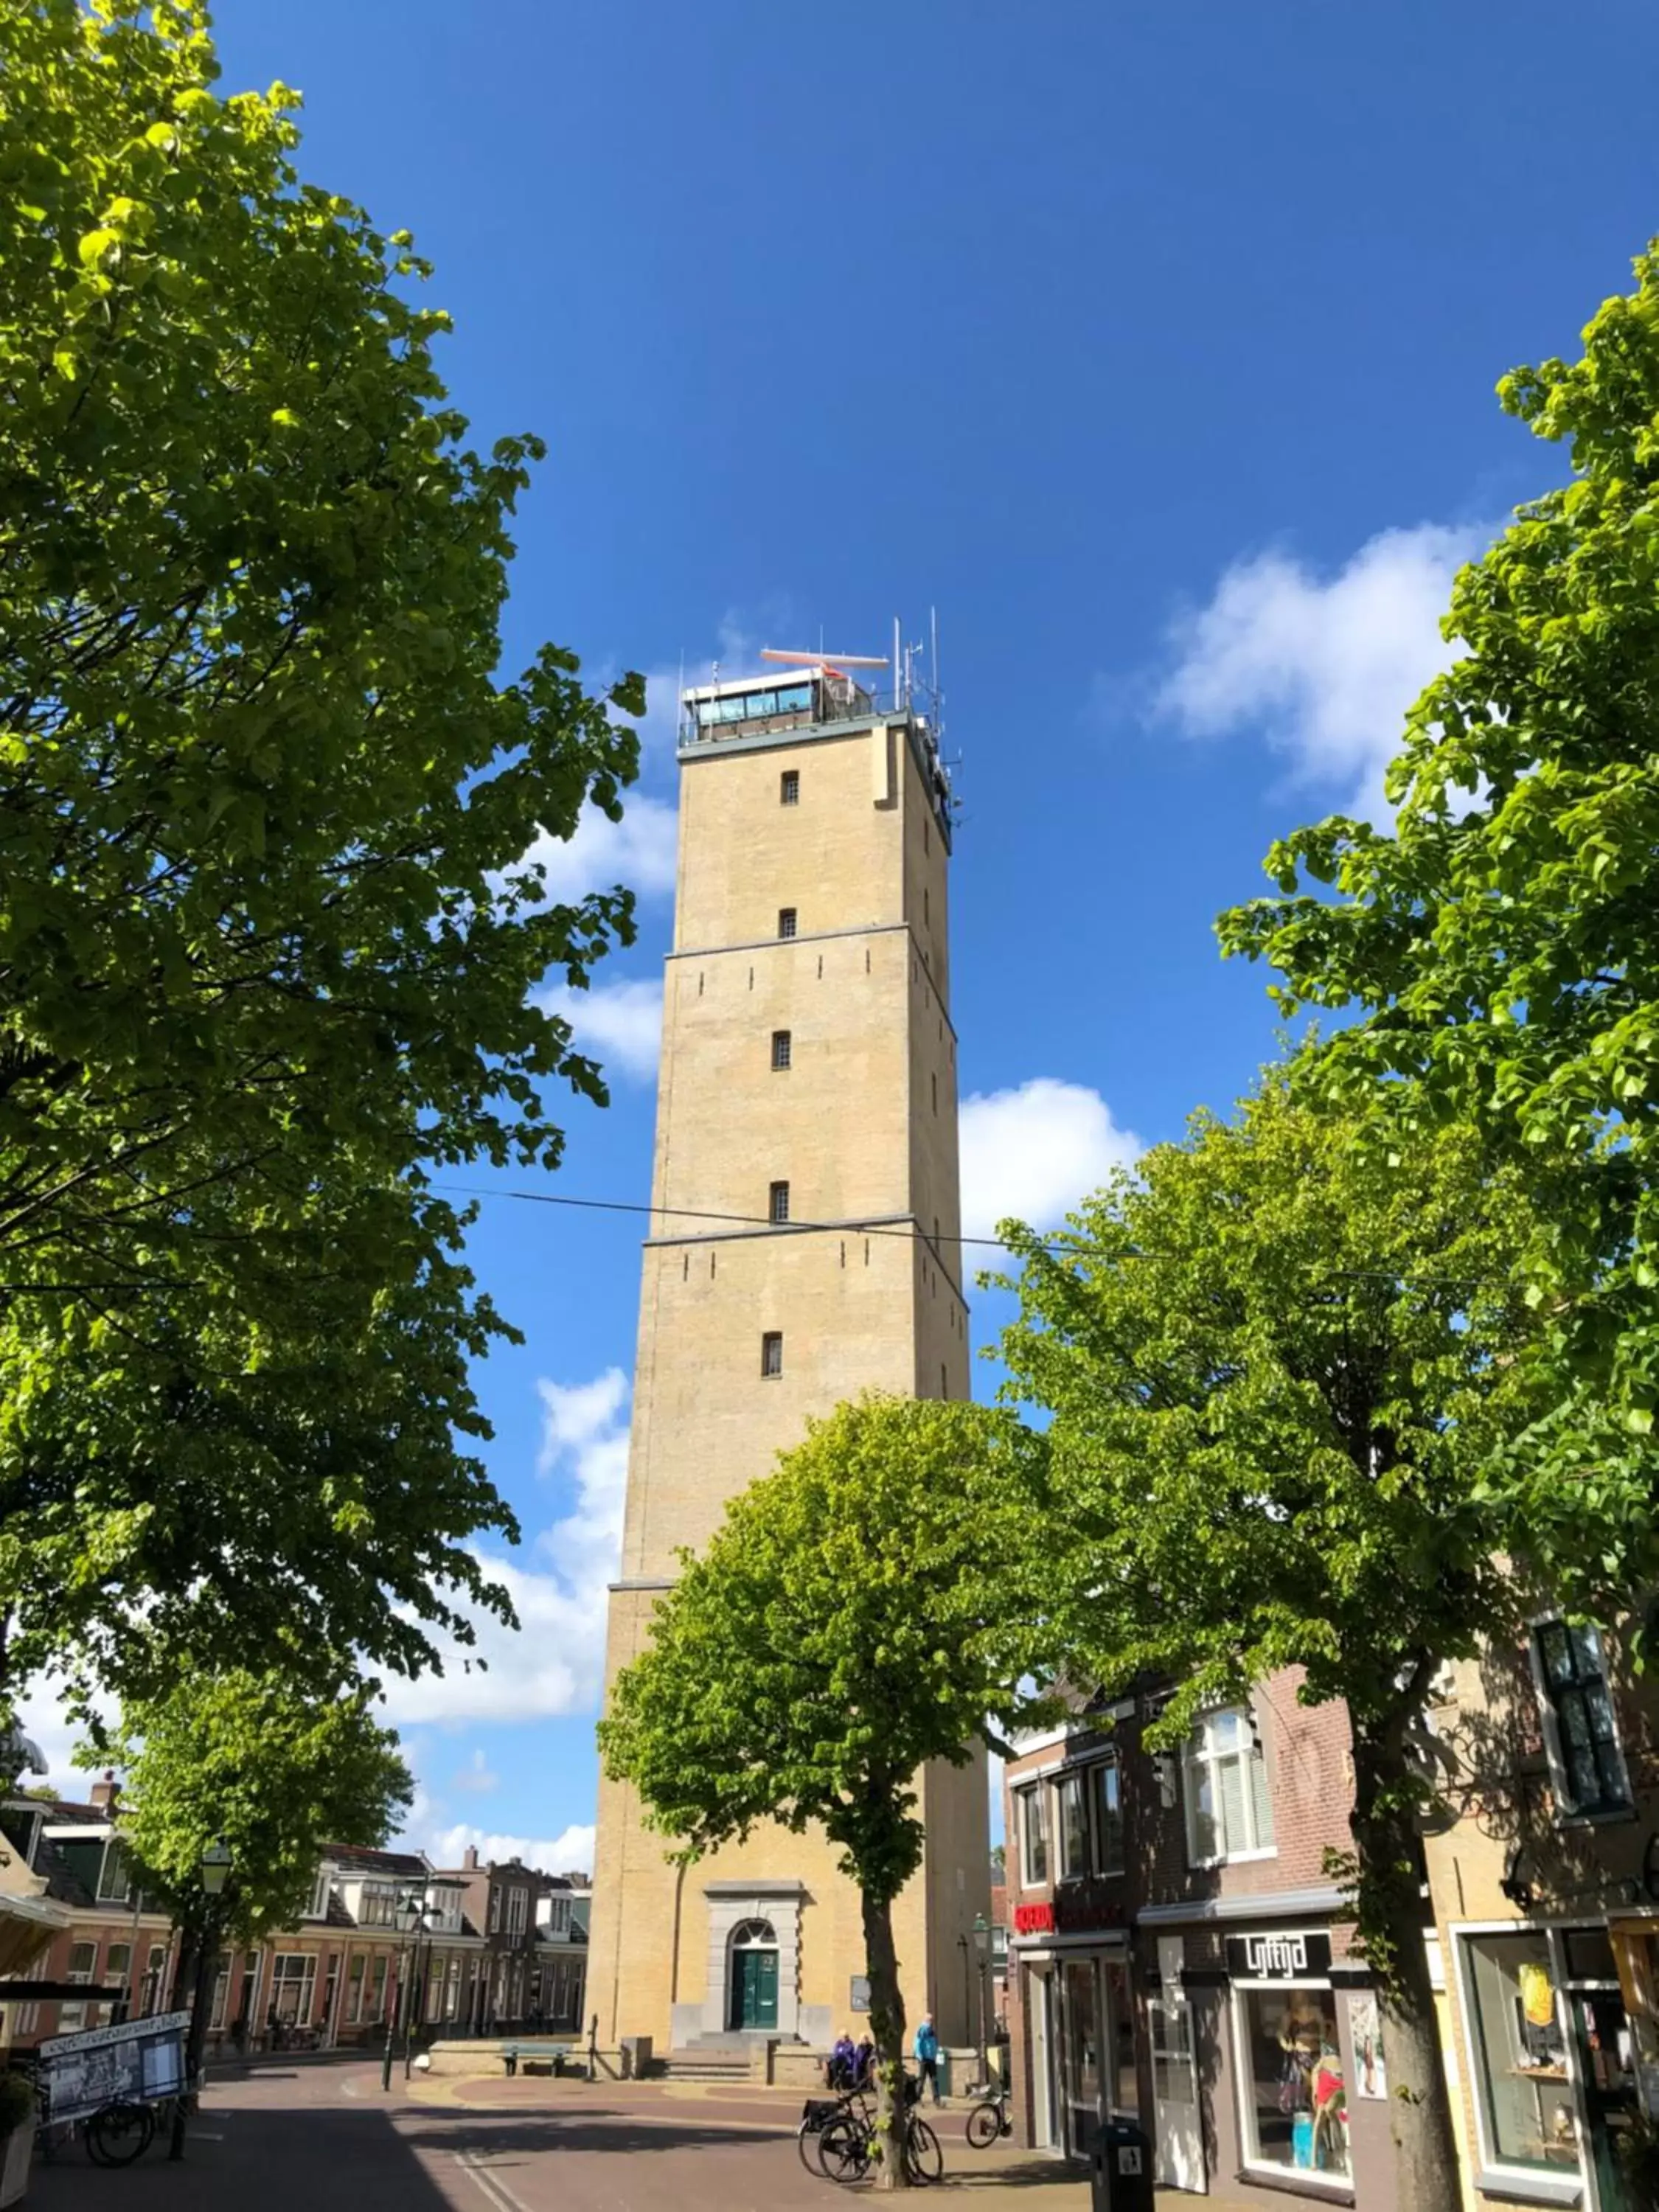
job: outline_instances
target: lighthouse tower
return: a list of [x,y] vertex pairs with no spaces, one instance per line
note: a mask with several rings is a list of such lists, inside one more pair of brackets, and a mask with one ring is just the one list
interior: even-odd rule
[[[866,664],[780,656],[769,673],[687,690],[681,701],[679,840],[675,935],[665,972],[651,1232],[645,1246],[622,1567],[610,1600],[607,1680],[641,1651],[681,1547],[701,1547],[726,1504],[803,1437],[807,1419],[864,1391],[967,1398],[969,1355],[959,1238],[956,1038],[949,1012],[947,901],[952,819],[933,726],[907,696],[874,696],[860,678]],[[763,2034],[822,2047],[857,2019],[865,1960],[858,1898],[826,1838],[773,1826],[683,1871],[665,1863],[664,1838],[644,1828],[632,1788],[601,1782],[587,1997],[603,2044],[648,2034],[660,2053]],[[910,2013],[930,2007],[945,2042],[972,2040],[961,1942],[989,1905],[986,1771],[981,1755],[963,1768],[932,1767],[919,1779],[927,1858],[895,1911],[902,1978]]]

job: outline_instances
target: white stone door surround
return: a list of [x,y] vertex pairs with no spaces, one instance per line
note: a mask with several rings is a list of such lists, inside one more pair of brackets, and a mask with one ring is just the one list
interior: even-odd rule
[[778,1954],[777,2026],[770,2033],[790,2039],[800,2033],[799,1964],[801,1909],[806,1897],[805,1885],[797,1879],[757,1879],[709,1881],[703,1886],[708,1915],[706,1983],[698,2033],[716,2034],[726,2032],[730,2003],[729,1984],[732,1939],[739,1925],[748,1920],[769,1921],[776,1935]]

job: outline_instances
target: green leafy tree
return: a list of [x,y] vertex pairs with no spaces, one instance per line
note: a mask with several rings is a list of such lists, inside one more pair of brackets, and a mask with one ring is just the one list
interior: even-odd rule
[[[171,1910],[182,1931],[175,1999],[186,2006],[210,1984],[220,1948],[228,1941],[257,1942],[294,1923],[309,1902],[323,1844],[381,1847],[413,1799],[414,1784],[392,1733],[372,1717],[373,1692],[362,1687],[325,1696],[276,1668],[186,1675],[169,1691],[126,1705],[114,1733],[83,1747],[76,1758],[88,1765],[113,1759],[124,1773],[119,1823],[140,1886]],[[218,1898],[204,1892],[203,1853],[216,1844],[229,1851],[231,1869]],[[198,2027],[205,2031],[206,2008],[198,2002]]]
[[676,1841],[676,1855],[691,1860],[769,1821],[826,1832],[860,1895],[878,2074],[878,2136],[884,2185],[904,2185],[904,2161],[890,2155],[902,2070],[905,2008],[893,1928],[892,1903],[921,1864],[924,1839],[915,1780],[930,1760],[964,1761],[970,1746],[1030,1709],[1019,1686],[1040,1656],[1021,1431],[1005,1415],[968,1405],[871,1397],[817,1421],[774,1473],[737,1498],[702,1558],[684,1554],[682,1577],[655,1610],[652,1647],[617,1677],[599,1738],[608,1773],[637,1788],[649,1823]]
[[[0,0],[0,1598],[11,1619],[6,1686],[39,1659],[98,1645],[105,1666],[149,1650],[143,1627],[197,1592],[196,1637],[221,1658],[245,1656],[296,1589],[316,1592],[321,1644],[402,1668],[426,1663],[449,1590],[506,1612],[465,1541],[511,1519],[463,1443],[483,1431],[465,1370],[503,1328],[458,1256],[465,1221],[428,1179],[471,1162],[557,1164],[556,1086],[604,1099],[601,1076],[532,996],[550,969],[576,986],[632,920],[621,889],[568,903],[550,898],[537,841],[568,838],[588,803],[615,817],[637,763],[638,678],[590,696],[571,653],[549,644],[511,681],[498,676],[514,507],[542,448],[529,436],[474,448],[433,356],[447,318],[419,297],[428,270],[409,241],[297,173],[291,92],[222,95],[204,9],[193,0]],[[262,1554],[265,1604],[245,1606]]]
[[[1267,865],[1282,895],[1231,911],[1220,923],[1224,945],[1279,968],[1282,1003],[1353,1010],[1310,1072],[1326,1095],[1384,1100],[1407,1127],[1464,1119],[1528,1167],[1543,1204],[1528,1268],[1550,1325],[1537,1350],[1557,1374],[1550,1415],[1514,1459],[1508,1479],[1517,1545],[1551,1554],[1553,1571],[1587,1610],[1605,1611],[1659,1576],[1653,1432],[1659,1392],[1659,250],[1637,259],[1635,291],[1606,301],[1585,331],[1583,358],[1518,369],[1498,386],[1503,406],[1571,459],[1570,480],[1524,507],[1489,552],[1459,574],[1443,628],[1457,657],[1410,710],[1388,787],[1400,810],[1391,830],[1334,817],[1277,844]],[[1604,1552],[1579,1540],[1581,1508],[1613,1535]]]
[[1055,1545],[1054,1599],[1066,1612],[1073,1670],[1111,1686],[1150,1672],[1174,1685],[1152,1741],[1174,1747],[1207,1703],[1242,1695],[1279,1669],[1304,1668],[1304,1701],[1346,1700],[1353,1735],[1352,1848],[1332,1866],[1349,1888],[1363,1948],[1380,1981],[1404,2212],[1438,2212],[1458,2199],[1456,2160],[1422,1931],[1419,1823],[1435,1799],[1422,1723],[1434,1670],[1519,1620],[1521,1594],[1498,1557],[1481,1478],[1494,1449],[1529,1411],[1517,1352],[1532,1322],[1514,1273],[1531,1220],[1516,1178],[1486,1173],[1476,1139],[1451,1127],[1388,1160],[1352,1121],[1300,1107],[1276,1073],[1231,1122],[1200,1115],[1185,1144],[1159,1146],[1085,1205],[1053,1246],[1018,1225],[1003,1231],[1019,1262],[1020,1317],[1001,1340],[1012,1397],[1047,1410],[1048,1490],[1072,1520],[1070,1553]]

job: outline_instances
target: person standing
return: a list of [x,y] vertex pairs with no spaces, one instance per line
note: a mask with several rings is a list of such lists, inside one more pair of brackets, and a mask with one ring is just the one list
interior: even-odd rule
[[930,2013],[924,2013],[916,2029],[914,2042],[914,2054],[919,2066],[921,2081],[917,2100],[927,2088],[931,2087],[933,2103],[937,2108],[940,2102],[938,2068],[939,2045]]

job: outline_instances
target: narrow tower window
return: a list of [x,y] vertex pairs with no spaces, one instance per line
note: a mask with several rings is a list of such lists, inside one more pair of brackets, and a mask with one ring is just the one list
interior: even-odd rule
[[938,1111],[938,1095],[937,1075],[934,1072],[930,1077],[932,1097],[932,1110],[935,1115]]
[[787,1071],[792,1066],[792,1033],[786,1029],[772,1032],[771,1066],[775,1071]]
[[783,1338],[781,1332],[764,1333],[762,1340],[762,1375],[763,1379],[775,1379],[781,1376],[783,1370]]
[[797,769],[781,771],[780,799],[782,805],[792,806],[798,805],[799,799],[799,774]]
[[775,1181],[770,1184],[769,1210],[770,1221],[775,1224],[786,1224],[789,1219],[789,1183],[786,1181]]
[[786,908],[779,910],[778,921],[778,935],[780,939],[793,939],[797,934],[797,910],[793,908]]
[[929,899],[929,893],[927,888],[924,887],[923,894],[924,918],[925,925],[930,921]]

